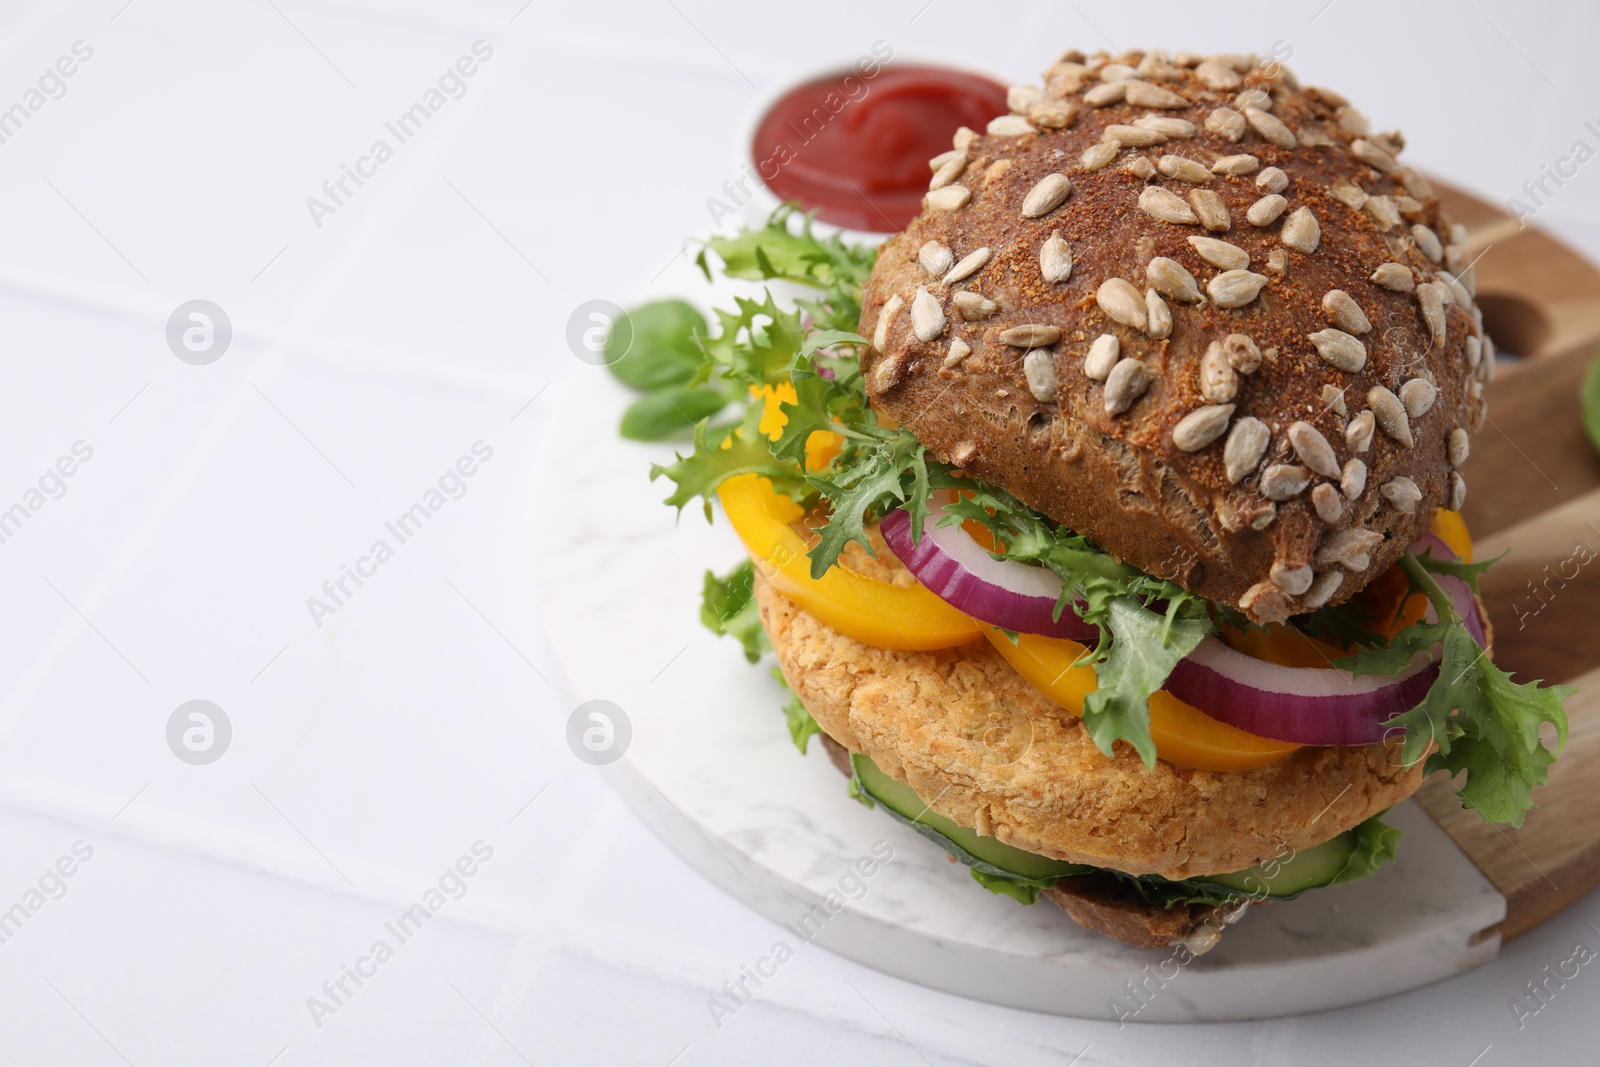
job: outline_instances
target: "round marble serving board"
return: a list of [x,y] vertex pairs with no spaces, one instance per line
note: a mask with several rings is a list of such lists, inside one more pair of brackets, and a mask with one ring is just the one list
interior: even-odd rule
[[[845,781],[815,742],[804,758],[791,745],[780,709],[786,697],[766,664],[750,666],[734,641],[713,637],[697,620],[704,571],[723,572],[742,559],[742,549],[723,519],[709,526],[697,506],[677,517],[661,503],[669,483],[649,480],[650,463],[670,461],[675,447],[625,442],[614,430],[631,394],[602,368],[583,365],[570,375],[553,410],[534,498],[561,501],[560,520],[536,523],[536,575],[551,638],[577,700],[611,700],[628,715],[633,736],[623,759],[602,769],[639,816],[682,857],[742,902],[789,928],[779,935],[798,950],[802,933],[831,950],[893,975],[950,992],[1018,1008],[1110,1020],[1134,1011],[1139,1021],[1239,1020],[1328,1009],[1380,998],[1448,977],[1494,958],[1507,901],[1421,809],[1408,801],[1390,816],[1407,833],[1398,860],[1363,882],[1313,892],[1300,900],[1255,908],[1208,954],[1180,968],[1173,950],[1137,951],[1080,928],[1047,902],[1029,908],[987,892],[924,838],[847,797]],[[682,260],[639,295],[641,300],[681,296],[703,307],[725,302],[738,283],[711,286]],[[797,921],[853,883],[849,872],[883,842],[894,852],[842,909],[808,928]]]

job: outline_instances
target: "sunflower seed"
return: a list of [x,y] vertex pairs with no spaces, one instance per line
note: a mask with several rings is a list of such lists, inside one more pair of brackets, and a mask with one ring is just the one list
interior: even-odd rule
[[1267,467],[1261,478],[1260,486],[1263,493],[1269,500],[1282,501],[1290,499],[1302,492],[1310,482],[1310,473],[1303,467],[1287,464],[1274,464]]
[[1151,378],[1150,373],[1141,360],[1134,358],[1119,361],[1109,374],[1104,387],[1104,407],[1108,415],[1117,415],[1127,411],[1149,386]]
[[1099,84],[1087,91],[1083,98],[1085,103],[1092,107],[1099,108],[1120,102],[1124,99],[1128,85],[1127,81],[1113,81]]
[[1275,561],[1271,566],[1269,574],[1273,584],[1291,596],[1298,596],[1304,593],[1310,588],[1313,577],[1313,568],[1308,564],[1292,568],[1282,561]]
[[1013,113],[1024,114],[1043,97],[1045,92],[1042,88],[1034,86],[1010,86],[1007,91],[1007,106]]
[[1364,137],[1371,133],[1370,123],[1366,116],[1357,109],[1350,106],[1344,106],[1336,109],[1336,118],[1342,130],[1356,137]]
[[911,308],[911,317],[914,333],[920,341],[927,342],[931,341],[945,330],[946,318],[939,301],[924,288],[919,288],[914,297]]
[[924,203],[927,209],[935,211],[947,211],[960,209],[970,201],[970,190],[963,185],[949,185],[940,189],[932,191],[925,196]]
[[978,321],[989,318],[999,309],[995,302],[984,297],[978,293],[964,290],[954,293],[952,300],[958,314],[966,321]]
[[1192,189],[1189,194],[1189,200],[1194,212],[1206,229],[1215,232],[1225,232],[1231,228],[1231,218],[1225,204],[1218,193],[1210,189]]
[[1401,215],[1407,217],[1420,216],[1423,211],[1423,206],[1419,201],[1408,195],[1398,195],[1393,198],[1397,209]]
[[1120,341],[1115,335],[1107,333],[1098,336],[1091,345],[1085,357],[1083,368],[1084,373],[1088,378],[1103,382],[1110,374],[1120,357]]
[[1368,198],[1366,193],[1354,182],[1348,178],[1342,177],[1333,183],[1329,190],[1330,195],[1354,210],[1361,210]]
[[876,392],[885,393],[891,390],[902,380],[905,365],[894,357],[886,357],[878,365],[873,372],[873,381]]
[[1444,284],[1454,302],[1458,303],[1464,308],[1470,307],[1473,301],[1471,296],[1457,278],[1447,270],[1436,270],[1436,279]]
[[943,282],[948,285],[962,281],[974,274],[987,264],[991,256],[991,250],[987,245],[970,253],[952,267],[944,277]]
[[1027,352],[1023,361],[1024,374],[1031,394],[1039,402],[1049,402],[1055,400],[1058,394],[1057,379],[1052,353],[1043,349],[1034,349]]
[[1102,311],[1115,322],[1142,331],[1146,329],[1148,324],[1146,308],[1142,294],[1127,280],[1119,278],[1108,278],[1098,287],[1096,295],[1097,302]]
[[961,176],[968,163],[968,157],[966,153],[958,153],[954,158],[949,160],[934,173],[930,181],[929,187],[930,191],[936,191],[953,183]]
[[1449,291],[1439,282],[1427,282],[1416,286],[1415,296],[1425,322],[1428,326],[1434,347],[1443,347],[1447,338],[1447,322],[1444,308],[1445,294]]
[[1340,416],[1341,420],[1347,417],[1347,410],[1344,390],[1331,384],[1322,386],[1321,397],[1325,410],[1331,410]]
[[1192,274],[1178,262],[1168,257],[1156,257],[1151,260],[1146,269],[1146,279],[1157,291],[1170,298],[1187,303],[1201,303],[1204,299]]
[[1393,155],[1397,155],[1402,152],[1406,144],[1406,140],[1402,132],[1396,129],[1391,129],[1374,136],[1370,139],[1376,146]]
[[1220,107],[1213,110],[1206,119],[1205,126],[1208,131],[1216,133],[1233,142],[1239,141],[1247,128],[1247,122],[1244,116],[1238,112],[1226,107]]
[[1103,82],[1135,80],[1138,76],[1137,70],[1129,64],[1117,62],[1103,64],[1099,69],[1098,74]]
[[1034,104],[1027,113],[1028,119],[1036,126],[1047,129],[1061,129],[1070,127],[1076,121],[1078,110],[1076,104],[1072,101],[1048,96]]
[[985,188],[992,186],[1005,174],[1013,168],[1014,164],[1012,159],[1007,158],[998,160],[988,165],[982,174],[981,179]]
[[951,161],[967,155],[963,149],[952,149],[929,159],[930,171],[936,172]]
[[1277,507],[1275,503],[1269,502],[1253,510],[1249,523],[1252,530],[1261,531],[1269,527],[1277,516]]
[[1354,500],[1361,496],[1364,491],[1368,473],[1366,464],[1361,459],[1353,458],[1345,462],[1340,477],[1340,488],[1347,499]]
[[1149,115],[1135,120],[1134,125],[1158,132],[1171,139],[1189,139],[1194,137],[1196,133],[1194,125],[1186,120],[1167,116]]
[[1271,251],[1268,256],[1267,263],[1267,269],[1273,273],[1283,277],[1287,274],[1288,264],[1287,252],[1282,247]]
[[1458,472],[1452,472],[1450,480],[1450,487],[1449,510],[1460,511],[1465,503],[1467,487],[1463,476]]
[[1171,335],[1173,324],[1171,312],[1164,300],[1159,296],[1154,288],[1149,288],[1145,293],[1147,324],[1147,335],[1154,339],[1164,339]]
[[1399,392],[1399,396],[1405,407],[1409,417],[1415,419],[1424,417],[1434,404],[1437,394],[1437,390],[1433,383],[1423,378],[1414,378],[1403,384]]
[[1390,196],[1374,195],[1366,198],[1362,208],[1373,220],[1379,232],[1387,232],[1401,223],[1398,206]]
[[1147,78],[1154,80],[1180,80],[1183,76],[1183,71],[1168,62],[1164,56],[1158,51],[1152,51],[1144,56],[1137,68],[1139,72]]
[[1322,540],[1313,557],[1313,562],[1318,565],[1340,564],[1347,565],[1370,553],[1383,539],[1383,534],[1360,528],[1348,528],[1330,531]]
[[1222,436],[1235,409],[1233,404],[1223,403],[1203,406],[1195,409],[1177,423],[1172,432],[1173,442],[1182,452],[1194,452],[1207,446]]
[[941,276],[950,269],[953,262],[953,255],[947,246],[936,240],[930,240],[920,247],[918,255],[920,265],[929,275]]
[[1293,149],[1297,143],[1296,136],[1284,122],[1270,113],[1258,107],[1249,107],[1244,109],[1245,118],[1253,129],[1263,138],[1282,149]]
[[1217,91],[1230,91],[1236,89],[1242,84],[1242,80],[1234,70],[1214,59],[1207,59],[1194,67],[1194,74],[1198,80],[1208,88]]
[[1126,87],[1125,100],[1130,106],[1167,109],[1189,107],[1189,101],[1179,94],[1161,86],[1145,81],[1129,81]]
[[1253,107],[1266,111],[1270,111],[1273,105],[1272,96],[1266,91],[1259,88],[1252,88],[1244,90],[1238,94],[1235,100],[1236,107],[1241,110]]
[[1219,157],[1212,165],[1211,169],[1213,173],[1234,176],[1241,176],[1253,173],[1259,168],[1259,159],[1252,155],[1242,154]]
[[1342,290],[1334,289],[1325,294],[1321,306],[1331,322],[1340,329],[1349,334],[1362,334],[1372,331],[1370,322],[1355,300]]
[[1349,105],[1349,100],[1341,94],[1333,90],[1317,86],[1307,86],[1304,90],[1305,94],[1331,108],[1335,109]]
[[990,120],[986,128],[987,135],[995,136],[1011,137],[1037,133],[1036,128],[1021,115],[1003,115]]
[[1054,284],[1068,280],[1073,268],[1073,260],[1070,245],[1056,232],[1052,232],[1051,237],[1042,245],[1039,259],[1041,274],[1045,282]]
[[1380,488],[1380,494],[1398,510],[1405,514],[1414,513],[1423,496],[1422,492],[1411,478],[1404,476],[1394,476]]
[[1114,158],[1120,149],[1120,145],[1115,142],[1102,142],[1092,145],[1080,155],[1080,163],[1085,171],[1093,171],[1102,168]]
[[1393,155],[1368,140],[1358,138],[1351,143],[1350,151],[1355,158],[1384,174],[1388,174],[1398,169],[1398,164]]
[[1201,395],[1212,404],[1224,404],[1234,401],[1238,392],[1238,374],[1228,362],[1221,342],[1212,341],[1201,358],[1198,371],[1198,385]]
[[1209,237],[1193,236],[1186,239],[1205,262],[1222,270],[1233,270],[1246,268],[1249,263],[1249,255],[1244,249],[1225,241]]
[[1372,282],[1396,292],[1411,292],[1415,287],[1415,281],[1409,268],[1397,262],[1386,262],[1378,267],[1370,277]]
[[1370,447],[1376,428],[1375,417],[1371,411],[1363,411],[1352,420],[1345,428],[1345,436],[1347,447],[1353,452],[1364,452]]
[[1157,166],[1160,173],[1169,178],[1196,184],[1205,184],[1214,180],[1214,175],[1203,165],[1196,161],[1180,156],[1168,154],[1161,157]]
[[1125,147],[1142,147],[1161,143],[1167,140],[1165,135],[1155,130],[1127,124],[1111,124],[1102,130],[1102,141],[1113,142]]
[[1334,570],[1324,572],[1316,577],[1310,589],[1302,599],[1302,607],[1306,610],[1315,610],[1325,605],[1337,591],[1343,580],[1343,572]]
[[1061,334],[1060,328],[1050,324],[1026,324],[1009,328],[1000,332],[998,339],[1004,344],[1011,346],[1031,349],[1052,345],[1059,341]]
[[1262,352],[1250,337],[1241,333],[1231,333],[1222,340],[1223,350],[1230,366],[1241,375],[1251,375],[1259,368],[1262,361]]
[[1155,176],[1156,168],[1146,156],[1137,156],[1128,162],[1123,168],[1125,172],[1147,181]]
[[963,340],[956,338],[951,341],[947,354],[943,360],[943,366],[948,369],[952,369],[961,363],[971,351],[970,345]]
[[953,136],[953,147],[958,150],[967,150],[979,135],[969,127],[961,126]]
[[888,299],[880,311],[875,328],[873,338],[873,348],[881,353],[885,350],[888,337],[888,332],[892,325],[894,318],[904,305],[904,300],[896,293]]
[[1224,463],[1229,483],[1237,484],[1252,472],[1258,465],[1263,457],[1270,442],[1270,432],[1265,423],[1253,417],[1246,416],[1234,423],[1228,435],[1224,448]]
[[1065,201],[1072,191],[1072,184],[1066,174],[1052,173],[1043,178],[1033,186],[1024,198],[1022,206],[1022,217],[1027,218],[1038,218],[1048,214]]
[[1280,241],[1285,245],[1297,251],[1307,254],[1315,252],[1320,244],[1320,227],[1310,208],[1302,206],[1289,215],[1280,232]]
[[1366,396],[1378,425],[1389,437],[1408,448],[1413,447],[1414,443],[1405,406],[1396,395],[1384,386],[1379,385],[1371,388]]
[[1336,479],[1340,473],[1340,467],[1332,448],[1322,433],[1309,423],[1301,420],[1290,425],[1287,435],[1298,459],[1317,474]]
[[1269,279],[1265,276],[1245,270],[1229,270],[1217,275],[1208,282],[1207,291],[1211,298],[1219,307],[1231,309],[1243,306],[1253,301]]
[[1432,229],[1419,223],[1411,226],[1411,233],[1419,248],[1428,258],[1436,263],[1441,262],[1443,255],[1443,247],[1438,237]]
[[1458,427],[1452,431],[1448,438],[1447,449],[1448,458],[1452,467],[1458,468],[1464,465],[1470,454],[1470,439],[1465,429]]
[[1255,179],[1255,186],[1265,194],[1280,194],[1290,185],[1288,177],[1282,169],[1274,166],[1261,171]]
[[1482,341],[1477,337],[1469,335],[1466,339],[1464,347],[1469,368],[1475,371],[1479,367],[1482,357]]
[[1429,200],[1435,195],[1433,188],[1427,178],[1413,168],[1408,167],[1402,170],[1399,176],[1409,194],[1420,200]]
[[1247,211],[1247,219],[1253,225],[1259,227],[1269,226],[1279,218],[1287,207],[1288,201],[1283,196],[1276,194],[1268,194],[1255,201]]

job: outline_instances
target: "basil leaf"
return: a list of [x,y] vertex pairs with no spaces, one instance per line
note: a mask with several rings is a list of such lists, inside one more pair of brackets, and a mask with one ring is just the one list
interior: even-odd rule
[[687,383],[701,365],[702,357],[696,334],[703,336],[707,329],[706,320],[699,310],[682,300],[667,300],[645,304],[626,311],[624,318],[613,324],[605,342],[604,355],[611,372],[626,385],[640,391]]

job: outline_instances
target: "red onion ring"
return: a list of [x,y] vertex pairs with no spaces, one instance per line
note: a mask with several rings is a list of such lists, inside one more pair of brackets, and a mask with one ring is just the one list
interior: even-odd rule
[[910,515],[903,509],[894,509],[884,517],[879,527],[889,548],[924,586],[956,608],[977,619],[1013,631],[1088,642],[1098,641],[1098,628],[1081,620],[1069,605],[1057,620],[1053,615],[1064,584],[1046,568],[1016,561],[997,560],[959,525],[936,526],[945,515],[944,505],[954,497],[949,491],[930,495],[928,513],[920,542],[913,543]]
[[[1312,746],[1355,746],[1383,741],[1392,728],[1383,724],[1419,705],[1438,677],[1438,659],[1420,654],[1407,669],[1396,675],[1355,677],[1339,668],[1297,668],[1278,665],[1246,655],[1214,635],[1207,638],[1175,668],[1163,688],[1217,720],[1259,736]],[[1484,643],[1484,631],[1476,602],[1466,581],[1447,575],[1433,576],[1450,596],[1454,608],[1481,647]],[[1430,533],[1411,546],[1414,554],[1432,547],[1436,558],[1457,558],[1444,542]],[[1430,604],[1428,620],[1437,618]]]

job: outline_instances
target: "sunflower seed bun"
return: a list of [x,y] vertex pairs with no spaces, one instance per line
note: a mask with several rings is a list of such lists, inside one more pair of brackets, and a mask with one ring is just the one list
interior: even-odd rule
[[1483,333],[1463,231],[1444,215],[1425,178],[1398,163],[1400,133],[1375,133],[1341,95],[1298,85],[1284,67],[1241,56],[1134,55],[1119,61],[1071,52],[1045,72],[1044,87],[1011,90],[1012,114],[992,121],[985,135],[964,130],[937,167],[922,215],[885,245],[864,291],[862,362],[872,406],[910,429],[936,455],[993,482],[1131,564],[1267,622],[1348,598],[1399,558],[1440,507],[1459,509],[1467,489],[1458,469],[1483,418],[1482,385],[1493,372],[1493,345]]

